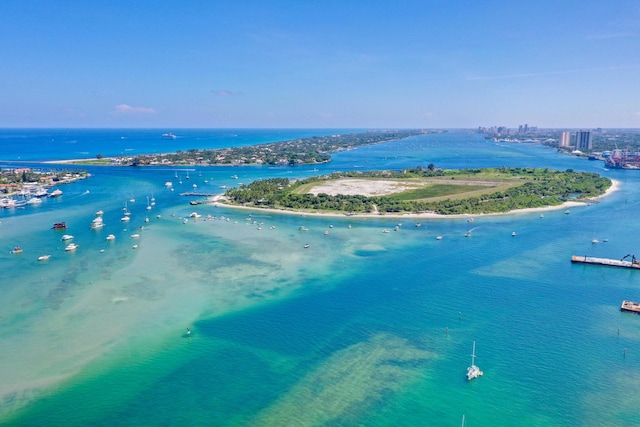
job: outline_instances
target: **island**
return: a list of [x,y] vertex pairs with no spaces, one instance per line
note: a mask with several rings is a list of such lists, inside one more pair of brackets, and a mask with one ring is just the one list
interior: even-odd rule
[[531,168],[515,168],[511,167],[452,170],[441,170],[431,164],[427,167],[412,168],[399,171],[343,172],[297,180],[278,178],[259,180],[227,190],[224,195],[216,198],[215,202],[250,208],[313,213],[333,213],[349,215],[362,214],[430,214],[445,215],[502,213],[524,209],[558,206],[569,201],[587,201],[602,195],[613,185],[611,180],[594,173]]
[[317,164],[329,162],[332,158],[329,153],[352,149],[362,146],[383,143],[428,133],[440,133],[445,131],[411,130],[374,130],[366,132],[340,134],[325,136],[317,136],[286,141],[239,147],[216,149],[191,149],[173,153],[110,158],[99,155],[94,159],[73,160],[69,163],[100,165],[133,166],[153,166],[157,165],[170,166],[205,166],[226,165],[241,166],[254,165],[291,166],[307,164]]

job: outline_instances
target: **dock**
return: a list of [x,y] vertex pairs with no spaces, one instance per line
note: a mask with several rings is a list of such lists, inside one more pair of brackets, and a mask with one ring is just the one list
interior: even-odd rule
[[631,261],[620,260],[614,259],[601,258],[585,256],[580,256],[574,255],[570,258],[572,263],[580,263],[587,264],[608,266],[625,268],[634,269],[640,269],[640,261],[636,261],[635,258]]
[[631,301],[624,300],[621,305],[620,311],[624,311],[631,312],[636,314],[640,314],[640,303]]
[[180,196],[195,196],[206,197],[210,197],[218,195],[219,194],[214,193],[200,192],[195,192],[191,191],[193,192],[186,192],[180,193]]

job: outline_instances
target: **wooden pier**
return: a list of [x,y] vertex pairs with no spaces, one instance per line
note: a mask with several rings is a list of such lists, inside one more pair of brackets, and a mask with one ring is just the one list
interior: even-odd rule
[[631,312],[636,314],[640,314],[640,303],[631,301],[624,300],[621,305],[620,311],[624,311]]
[[570,258],[572,263],[580,263],[598,265],[617,267],[627,268],[634,269],[640,269],[640,261],[636,261],[635,258],[631,261],[620,260],[585,256],[580,256],[574,255]]

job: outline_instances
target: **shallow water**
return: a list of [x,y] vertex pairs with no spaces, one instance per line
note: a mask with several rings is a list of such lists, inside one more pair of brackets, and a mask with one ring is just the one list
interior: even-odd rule
[[[636,271],[570,264],[571,254],[618,258],[634,251],[638,233],[638,176],[632,171],[604,171],[601,163],[575,159],[533,144],[498,145],[473,135],[446,134],[423,136],[336,154],[332,163],[312,168],[194,168],[180,186],[172,169],[90,167],[91,179],[60,187],[65,193],[59,200],[47,199],[40,207],[0,212],[4,273],[0,303],[0,421],[19,425],[459,425],[464,414],[466,425],[632,425],[640,399],[636,386],[640,363],[640,318],[618,311],[621,300],[640,298]],[[472,225],[464,219],[411,220],[313,217],[254,212],[248,222],[248,212],[205,205],[192,206],[178,194],[194,184],[211,191],[266,176],[302,177],[334,170],[400,168],[432,163],[440,167],[529,166],[595,171],[620,181],[620,190],[595,204],[557,211],[477,217]],[[474,339],[482,377],[468,383],[464,376]],[[73,253],[65,252],[60,236],[72,233],[80,247]],[[97,231],[88,229],[95,212],[104,209],[105,228]],[[50,229],[53,222],[64,221],[70,226],[63,234]],[[128,224],[120,221],[125,203],[133,216]],[[8,253],[17,243],[25,248],[21,256]],[[203,217],[183,223],[183,218],[196,211]],[[156,205],[147,212],[147,196],[156,198]],[[52,255],[48,262],[36,261],[45,252]],[[173,192],[163,186],[167,180],[175,182]],[[402,222],[399,231],[381,232]],[[114,242],[104,240],[110,232],[117,236]]]

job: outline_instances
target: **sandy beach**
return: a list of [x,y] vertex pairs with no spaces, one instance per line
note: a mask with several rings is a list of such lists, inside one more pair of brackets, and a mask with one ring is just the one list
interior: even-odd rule
[[[611,180],[612,184],[602,196],[584,201],[569,201],[560,205],[535,208],[522,209],[505,212],[478,214],[459,214],[445,215],[427,212],[423,213],[411,213],[399,214],[377,213],[354,214],[297,211],[241,206],[224,203],[224,196],[214,196],[208,199],[209,203],[217,206],[254,211],[267,212],[291,215],[307,216],[330,217],[375,218],[412,218],[435,219],[466,218],[473,216],[484,216],[518,214],[549,211],[586,205],[591,200],[595,200],[608,196],[619,189],[619,181]],[[404,188],[402,182],[390,182],[350,179],[328,183],[320,187],[314,187],[314,193],[322,192],[330,195],[343,194],[371,196],[379,196],[400,191]]]

